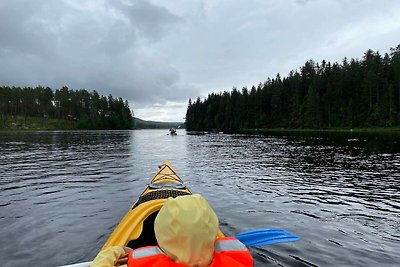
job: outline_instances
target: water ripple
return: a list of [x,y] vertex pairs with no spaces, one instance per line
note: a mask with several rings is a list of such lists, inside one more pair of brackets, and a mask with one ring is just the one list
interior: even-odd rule
[[[158,165],[165,159],[169,159],[192,191],[203,193],[218,214],[222,230],[230,235],[257,228],[282,228],[300,236],[301,241],[295,243],[279,244],[262,248],[250,248],[257,266],[390,266],[399,261],[400,238],[398,231],[400,224],[400,153],[399,144],[389,140],[390,145],[362,137],[348,137],[340,139],[324,138],[286,137],[209,134],[201,136],[178,135],[172,138],[163,131],[147,131],[36,132],[0,133],[0,257],[7,260],[1,264],[5,267],[19,265],[54,266],[92,259],[120,220],[140,193]],[[65,252],[56,258],[51,253],[56,250]]]

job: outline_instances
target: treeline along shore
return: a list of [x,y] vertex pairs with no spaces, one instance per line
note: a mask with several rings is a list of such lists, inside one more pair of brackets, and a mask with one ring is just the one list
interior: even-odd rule
[[279,128],[296,129],[368,128],[398,128],[400,120],[400,45],[381,56],[379,52],[368,50],[361,60],[344,58],[341,64],[326,62],[316,63],[312,60],[307,61],[298,71],[291,71],[287,77],[277,76],[249,89],[245,87],[241,91],[234,87],[231,92],[213,93],[203,100],[199,98],[195,101],[189,100],[186,116],[186,129],[191,130],[209,130],[238,131],[246,129],[275,129]]
[[95,91],[89,92],[83,89],[79,90],[72,90],[65,86],[54,91],[48,87],[38,86],[34,88],[30,87],[14,87],[2,86],[0,89],[0,129],[36,129],[51,130],[74,129],[133,129],[133,118],[127,101],[120,98],[114,98],[111,94],[107,97],[99,94]]

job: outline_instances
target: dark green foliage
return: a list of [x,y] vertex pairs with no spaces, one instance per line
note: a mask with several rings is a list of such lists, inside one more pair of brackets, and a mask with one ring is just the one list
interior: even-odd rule
[[72,90],[65,86],[53,92],[50,88],[46,88],[39,86],[35,88],[27,87],[23,88],[2,86],[0,90],[0,128],[7,128],[5,117],[10,117],[24,116],[25,120],[24,124],[29,124],[28,117],[33,117],[42,118],[43,120],[54,119],[69,121],[75,126],[81,129],[132,129],[134,125],[132,115],[128,103],[121,98],[114,98],[110,95],[107,97],[101,96],[95,91],[90,93],[85,90]]
[[273,79],[268,78],[266,82],[257,86],[252,86],[251,91],[244,87],[240,92],[235,86],[231,92],[211,93],[203,102],[198,98],[193,104],[190,99],[186,115],[186,129],[191,130],[197,130],[232,131],[245,129],[276,128],[300,128],[377,127],[400,126],[400,121],[400,44],[383,57],[378,53],[368,49],[361,60],[344,58],[342,64],[323,61],[319,64],[311,60],[307,62],[301,67],[299,72],[291,71],[288,76],[282,79],[279,74]]

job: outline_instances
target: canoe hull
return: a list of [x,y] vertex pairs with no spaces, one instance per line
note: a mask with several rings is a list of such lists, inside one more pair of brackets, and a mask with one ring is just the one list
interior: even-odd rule
[[151,178],[143,192],[112,233],[102,248],[102,250],[112,246],[126,246],[135,248],[157,244],[154,233],[154,221],[158,212],[164,204],[168,197],[174,197],[193,194],[183,183],[171,165],[169,161],[165,160],[159,169],[152,178]]
[[[169,197],[175,197],[183,195],[189,195],[193,193],[186,187],[173,168],[169,161],[165,160],[159,169],[151,179],[138,199],[117,226],[104,244],[101,250],[104,250],[112,246],[127,246],[135,249],[135,248],[152,245],[158,245],[154,233],[154,221],[159,211]],[[86,267],[90,266],[91,262],[87,262],[70,265],[66,265],[62,267]],[[219,229],[217,236],[222,238],[224,235]]]

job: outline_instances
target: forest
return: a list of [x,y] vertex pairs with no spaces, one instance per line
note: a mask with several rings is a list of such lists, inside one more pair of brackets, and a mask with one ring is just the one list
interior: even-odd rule
[[361,60],[344,58],[341,63],[331,63],[324,60],[319,63],[309,60],[299,70],[291,71],[287,77],[281,77],[279,72],[274,79],[269,78],[264,82],[250,88],[245,87],[239,90],[235,87],[229,92],[211,93],[203,101],[199,98],[195,101],[189,100],[185,121],[187,130],[231,130],[280,128],[297,129],[314,129],[387,127],[400,126],[400,45],[381,56],[378,52],[370,50],[366,51]]
[[33,118],[41,118],[40,121],[44,123],[49,120],[55,119],[69,122],[69,127],[75,129],[132,129],[134,125],[130,108],[127,101],[120,98],[115,98],[111,95],[107,96],[99,95],[97,91],[89,92],[83,89],[79,90],[72,90],[65,86],[54,91],[48,87],[38,86],[34,88],[30,87],[12,87],[2,86],[0,89],[0,128],[9,128],[8,124],[16,124],[17,118],[22,117],[24,126]]

